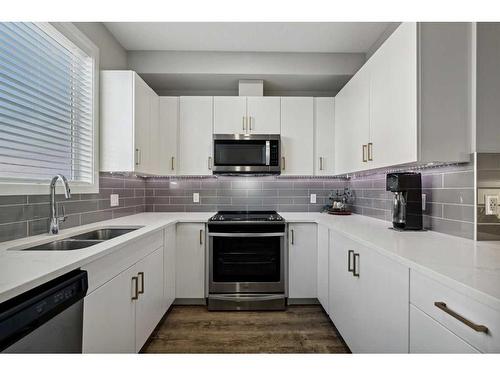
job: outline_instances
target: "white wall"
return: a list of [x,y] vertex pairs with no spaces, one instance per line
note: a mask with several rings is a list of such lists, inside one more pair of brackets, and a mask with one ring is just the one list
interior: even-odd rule
[[121,46],[115,38],[101,22],[83,22],[85,23],[76,22],[73,24],[98,46],[100,53],[100,70],[113,69],[128,69],[126,50]]

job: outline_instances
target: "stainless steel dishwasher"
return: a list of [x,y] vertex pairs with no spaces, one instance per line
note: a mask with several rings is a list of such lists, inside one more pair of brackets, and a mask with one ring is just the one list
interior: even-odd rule
[[83,307],[83,300],[88,288],[88,280],[86,271],[74,270],[0,304],[0,352],[5,353],[82,353]]

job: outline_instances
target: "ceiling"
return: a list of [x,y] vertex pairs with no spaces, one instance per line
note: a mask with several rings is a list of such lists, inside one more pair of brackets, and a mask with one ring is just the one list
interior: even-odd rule
[[254,52],[295,52],[318,53],[366,53],[371,47],[390,25],[390,23],[378,22],[268,22],[136,22],[108,22],[104,24],[126,50],[201,51]]

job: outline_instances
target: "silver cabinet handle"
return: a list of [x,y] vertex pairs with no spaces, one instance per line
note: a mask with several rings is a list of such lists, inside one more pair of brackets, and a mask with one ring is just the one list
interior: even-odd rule
[[246,128],[245,130],[245,116],[242,116],[242,129],[245,133]]
[[210,155],[208,158],[208,169],[211,170],[212,170],[212,158]]
[[373,161],[373,143],[369,142],[368,145],[368,153],[367,151],[368,157],[368,161]]
[[[359,269],[357,268],[357,264],[359,265],[360,254],[358,253],[354,253],[353,258],[353,268],[352,272],[353,276],[358,277],[360,276]],[[355,260],[358,259],[358,262]]]
[[319,165],[320,163],[319,169],[322,170],[323,170],[323,157],[320,157],[319,160]]
[[487,333],[489,330],[487,326],[481,325],[476,324],[465,318],[459,314],[452,310],[448,308],[445,302],[434,302],[434,305],[438,308],[445,312],[474,330],[474,331],[479,332]]
[[174,170],[175,168],[174,163],[175,165],[175,158],[173,155],[171,158],[171,170]]
[[144,292],[144,272],[138,272],[138,278],[140,278],[140,290],[138,290],[137,294],[143,294]]
[[253,130],[252,125],[252,119],[253,119],[251,116],[247,119],[249,119],[249,127],[250,131]]
[[362,160],[363,162],[367,162],[367,156],[366,158],[367,150],[367,145],[364,145],[363,143],[362,148]]
[[292,228],[291,233],[291,244],[294,245],[294,231]]
[[133,288],[133,294],[131,299],[133,300],[137,300],[138,298],[138,277],[134,277],[136,276],[132,277],[132,281],[134,285]]
[[200,245],[203,245],[203,229],[200,229],[199,234],[199,241]]
[[285,157],[282,157],[282,170],[285,170]]
[[354,250],[349,250],[348,253],[348,272],[353,272],[354,268],[353,270],[352,263],[352,255],[354,254]]
[[136,160],[135,164],[138,165],[142,164],[141,163],[141,152],[139,148],[137,148],[135,149],[136,153]]

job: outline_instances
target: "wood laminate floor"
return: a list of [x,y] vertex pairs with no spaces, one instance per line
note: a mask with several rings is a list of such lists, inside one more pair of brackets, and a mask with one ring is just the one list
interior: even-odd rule
[[286,311],[232,312],[209,312],[205,306],[174,306],[154,332],[142,351],[146,353],[349,353],[349,350],[320,306],[311,305],[289,306]]

